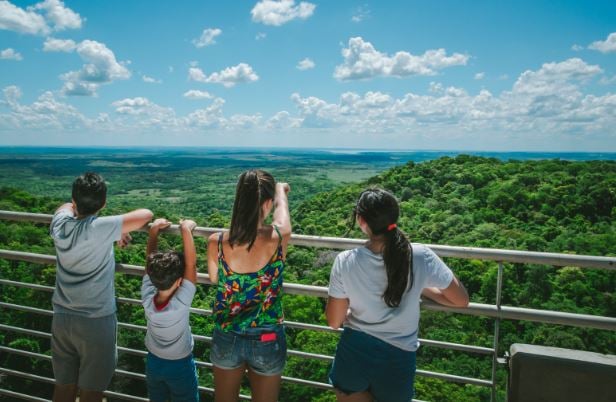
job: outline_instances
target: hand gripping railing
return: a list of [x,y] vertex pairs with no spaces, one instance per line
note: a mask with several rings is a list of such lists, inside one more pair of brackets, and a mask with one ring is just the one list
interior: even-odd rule
[[[498,262],[496,305],[472,303],[465,309],[454,308],[440,305],[428,300],[421,301],[424,309],[489,317],[495,319],[493,348],[421,339],[421,345],[462,351],[492,356],[492,379],[488,380],[417,370],[417,375],[438,378],[444,380],[491,387],[493,401],[495,397],[496,382],[497,350],[499,335],[499,324],[501,319],[522,320],[616,331],[616,318],[505,306],[499,304],[502,287],[503,262],[509,262],[605,269],[610,270],[616,269],[616,258],[494,249],[428,245],[438,256],[469,259],[490,260]],[[337,249],[355,248],[363,244],[364,240],[300,235],[293,235],[290,243],[296,245]],[[0,250],[0,258],[49,265],[55,264],[55,256],[7,250]],[[49,224],[52,215],[0,211],[0,219]],[[286,293],[322,297],[327,297],[327,287],[287,283],[283,286]],[[22,287],[49,292],[53,291],[53,287],[0,279],[0,285]],[[51,311],[37,308],[1,302],[0,307],[28,312],[34,314],[52,315]],[[286,321],[285,325],[291,328],[333,332],[339,332],[326,326]],[[48,338],[51,334],[2,324],[0,330]],[[52,383],[53,379],[7,369],[0,368],[0,374],[16,376]],[[283,376],[283,381],[324,389],[331,389],[329,384]],[[289,350],[288,355],[297,357],[331,361],[332,356]],[[116,271],[130,275],[142,275],[143,267],[117,263]],[[0,350],[7,353],[28,354],[32,357],[48,360],[49,356],[1,346]],[[197,236],[208,236],[224,229],[197,227],[193,233]],[[109,396],[120,399],[140,401],[144,398],[110,392]],[[117,370],[115,374],[143,380],[143,374]],[[118,347],[119,352],[143,356],[147,351]],[[145,327],[127,323],[119,323],[120,328],[145,331]],[[139,300],[118,297],[119,303],[140,304]],[[0,394],[27,399],[29,395],[16,396],[14,392],[0,389]],[[198,283],[211,284],[207,275],[198,274]],[[209,315],[212,311],[192,308],[191,313]],[[163,232],[180,234],[178,226],[173,225]],[[195,335],[195,339],[200,342],[211,342],[211,337]],[[196,361],[198,366],[210,368],[210,362]],[[212,388],[200,387],[203,392],[213,392]],[[29,400],[42,400],[31,396]],[[250,399],[245,394],[241,399]]]

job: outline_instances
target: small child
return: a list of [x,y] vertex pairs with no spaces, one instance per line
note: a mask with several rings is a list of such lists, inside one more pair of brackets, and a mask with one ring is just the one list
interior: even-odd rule
[[199,401],[199,395],[196,368],[192,353],[194,343],[189,322],[190,308],[196,289],[197,274],[196,269],[196,253],[192,233],[197,224],[191,220],[181,220],[180,225],[184,248],[184,254],[172,251],[158,252],[158,235],[160,230],[170,226],[172,223],[162,217],[154,221],[150,228],[147,249],[146,273],[143,279],[141,292],[143,305],[148,323],[145,343],[148,350],[146,365],[147,386],[150,402],[177,401]]

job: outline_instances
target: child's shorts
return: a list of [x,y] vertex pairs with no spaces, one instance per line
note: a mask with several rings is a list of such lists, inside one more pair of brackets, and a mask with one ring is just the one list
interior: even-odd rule
[[197,375],[195,363],[192,354],[184,358],[175,360],[170,360],[161,358],[149,352],[146,361],[146,377],[149,400],[152,402],[163,402],[167,401],[180,402],[199,402],[199,396]]
[[344,327],[344,331],[337,347],[334,361],[329,376],[330,383],[338,390],[346,394],[369,391],[378,402],[410,402],[414,393],[414,380],[416,367],[415,352],[402,350],[377,338],[360,331]]
[[246,363],[256,374],[267,376],[280,375],[285,367],[287,350],[284,329],[282,325],[268,327],[250,328],[240,333],[231,331],[214,330],[210,357],[210,361],[217,367],[223,369],[236,369]]
[[76,384],[79,388],[91,391],[105,391],[110,383],[114,373],[117,361],[116,342],[116,330],[117,322],[116,315],[112,314],[104,317],[91,318],[70,314],[54,313],[52,321],[52,336],[51,343],[53,372],[57,384]]

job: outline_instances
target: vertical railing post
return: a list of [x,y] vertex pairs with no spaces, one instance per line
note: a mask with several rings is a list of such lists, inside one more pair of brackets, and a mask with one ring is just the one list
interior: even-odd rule
[[495,302],[498,314],[495,320],[494,331],[493,345],[494,353],[493,351],[492,368],[492,377],[491,398],[491,402],[496,402],[496,372],[498,361],[497,362],[498,354],[499,336],[500,322],[501,300],[502,291],[503,271],[504,267],[502,262],[498,262],[497,284],[496,291],[496,298]]

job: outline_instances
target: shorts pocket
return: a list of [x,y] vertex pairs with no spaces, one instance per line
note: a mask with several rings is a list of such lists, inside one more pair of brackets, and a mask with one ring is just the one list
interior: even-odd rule
[[259,374],[268,375],[273,375],[280,374],[283,370],[286,362],[287,346],[284,331],[276,331],[277,336],[276,340],[264,342],[258,341],[251,341],[251,359],[250,364],[251,368]]

